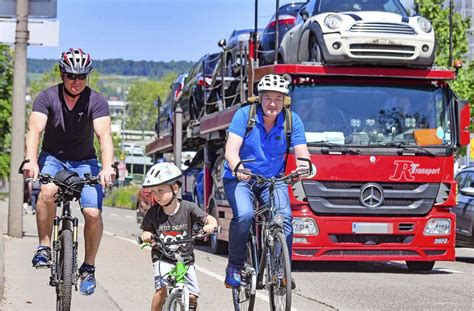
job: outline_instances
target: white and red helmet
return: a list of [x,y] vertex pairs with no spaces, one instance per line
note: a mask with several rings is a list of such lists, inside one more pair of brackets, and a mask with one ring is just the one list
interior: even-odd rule
[[61,71],[66,73],[77,74],[88,74],[92,69],[92,61],[90,55],[81,49],[70,48],[69,50],[62,53],[58,63]]

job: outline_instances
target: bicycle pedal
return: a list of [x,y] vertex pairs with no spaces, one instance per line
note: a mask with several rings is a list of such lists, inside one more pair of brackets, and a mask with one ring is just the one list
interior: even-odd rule
[[50,263],[49,265],[41,265],[35,266],[35,269],[47,269],[51,268],[51,267]]

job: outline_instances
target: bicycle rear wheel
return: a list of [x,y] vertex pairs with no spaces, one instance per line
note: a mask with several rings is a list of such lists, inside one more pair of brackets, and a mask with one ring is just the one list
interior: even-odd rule
[[56,288],[56,310],[66,311],[71,309],[71,305],[72,289],[74,272],[73,269],[74,265],[73,258],[73,234],[71,230],[66,229],[61,232],[59,239],[61,247],[59,255],[58,269],[57,270],[59,275],[58,280],[59,280],[58,284]]
[[291,286],[291,261],[285,237],[282,232],[278,232],[274,235],[273,244],[269,247],[270,254],[269,259],[269,263],[267,263],[268,277],[268,288],[270,304],[270,310],[285,310],[289,311],[291,308],[292,291]]
[[233,288],[232,292],[234,308],[235,311],[245,311],[254,309],[256,290],[257,275],[256,274],[255,263],[252,254],[252,243],[250,240],[247,244],[246,259],[244,264],[244,268],[242,272],[241,279],[241,286],[238,288]]
[[185,305],[184,305],[182,297],[183,293],[181,290],[177,290],[168,295],[168,296],[165,302],[162,310],[165,311],[179,311],[177,310],[184,311],[185,309]]

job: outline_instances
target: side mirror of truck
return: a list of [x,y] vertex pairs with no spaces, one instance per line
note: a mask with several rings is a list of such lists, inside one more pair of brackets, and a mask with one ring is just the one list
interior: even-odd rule
[[456,99],[455,102],[455,107],[457,122],[458,129],[457,134],[457,146],[467,146],[470,142],[470,133],[469,129],[470,125],[470,109],[468,101]]

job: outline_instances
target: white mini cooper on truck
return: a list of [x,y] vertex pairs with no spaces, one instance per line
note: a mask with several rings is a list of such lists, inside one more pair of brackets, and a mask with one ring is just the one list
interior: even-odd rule
[[300,11],[294,27],[283,36],[279,52],[279,59],[281,63],[321,62],[328,64],[349,65],[362,63],[372,65],[404,65],[420,67],[426,67],[433,64],[435,53],[435,34],[431,24],[426,18],[419,16],[409,16],[407,12],[399,0],[310,0]]

